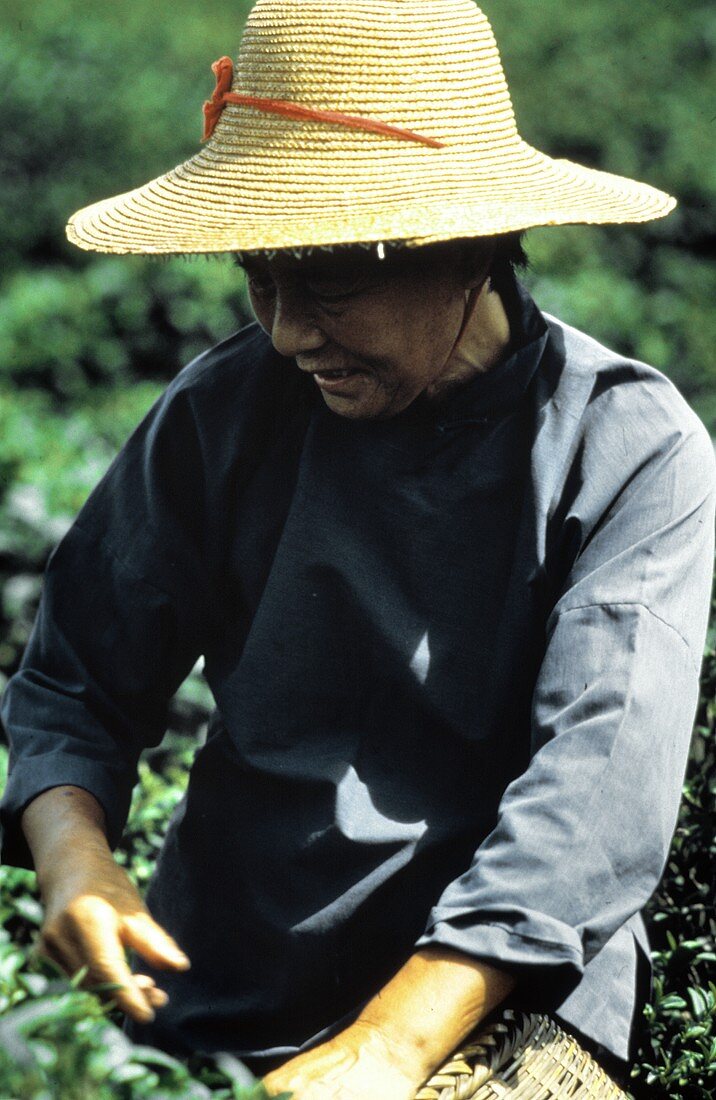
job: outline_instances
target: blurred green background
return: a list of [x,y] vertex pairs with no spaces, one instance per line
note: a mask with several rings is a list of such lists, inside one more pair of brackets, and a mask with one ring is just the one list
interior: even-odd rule
[[[84,0],[4,0],[0,17],[0,98],[4,126],[0,154],[0,622],[0,688],[16,668],[34,616],[46,558],[127,436],[172,376],[196,354],[250,319],[241,275],[227,258],[158,260],[88,255],[67,244],[63,226],[74,209],[146,182],[199,150],[203,101],[214,89],[210,63],[224,53],[236,54],[247,0],[207,4],[183,0]],[[716,313],[716,272],[711,262],[716,185],[714,75],[716,8],[704,0],[597,0],[570,6],[559,0],[496,0],[485,7],[495,29],[523,137],[547,153],[644,180],[677,196],[680,206],[669,218],[646,226],[534,230],[526,238],[531,267],[525,278],[541,307],[627,354],[645,360],[667,373],[716,436]],[[707,697],[702,697],[698,814],[713,806],[713,782],[702,773],[713,766],[713,663]],[[174,732],[192,733],[205,715],[208,698],[196,673],[174,706]],[[670,911],[695,914],[704,881],[682,890],[697,845],[691,842],[661,901],[679,894]],[[693,961],[710,934],[701,908],[693,952],[680,959],[686,985],[699,977]],[[705,826],[695,812],[685,826],[703,847]],[[663,1095],[712,1095],[676,1085]],[[669,934],[683,937],[684,927],[674,917]],[[663,1013],[652,1034],[665,1035]]]

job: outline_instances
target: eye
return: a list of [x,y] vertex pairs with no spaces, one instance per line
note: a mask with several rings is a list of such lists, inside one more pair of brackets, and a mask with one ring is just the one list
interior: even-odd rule
[[261,299],[266,299],[272,297],[275,293],[276,288],[272,279],[266,276],[250,275],[247,272],[247,282],[252,295]]
[[257,298],[264,299],[271,297],[275,294],[275,285],[273,280],[268,273],[255,268],[247,262],[235,257],[235,263],[243,272],[246,279],[247,286],[253,296]]
[[318,306],[339,306],[347,303],[353,295],[350,293],[331,294],[326,292],[310,291],[311,296]]
[[343,277],[315,277],[307,281],[306,288],[308,292],[317,302],[329,305],[337,305],[344,304],[367,288],[369,282],[361,276],[351,275]]

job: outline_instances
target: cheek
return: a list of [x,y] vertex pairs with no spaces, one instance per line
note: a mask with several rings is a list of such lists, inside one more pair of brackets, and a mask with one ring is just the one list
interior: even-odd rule
[[421,278],[417,278],[409,282],[403,293],[403,308],[401,312],[410,333],[416,343],[423,344],[426,340],[430,347],[440,340],[450,329],[455,312],[464,301],[464,292],[457,281],[440,273],[428,273]]
[[420,298],[411,309],[405,309],[402,314],[401,323],[394,334],[395,361],[400,363],[400,373],[408,383],[412,380],[415,384],[428,383],[444,368],[449,358],[463,315],[460,301],[447,302],[437,296],[431,299]]
[[369,307],[352,309],[335,328],[327,327],[329,334],[337,343],[341,343],[347,348],[362,349],[366,356],[398,368],[402,363],[409,364],[422,360],[429,351],[426,342],[431,343],[430,336],[432,325],[430,315],[432,311],[430,305],[422,301],[403,300],[371,303]]
[[366,365],[369,375],[365,385],[372,385],[383,398],[397,404],[396,410],[423,391],[443,368],[451,350],[450,329],[441,305],[423,300],[407,301],[403,298],[402,302],[379,308],[349,310],[340,321],[327,321],[321,326],[332,345],[341,349],[353,363]]

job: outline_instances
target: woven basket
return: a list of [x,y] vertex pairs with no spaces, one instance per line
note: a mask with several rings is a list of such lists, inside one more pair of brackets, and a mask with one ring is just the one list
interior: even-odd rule
[[626,1095],[587,1052],[547,1016],[505,1010],[498,1021],[485,1026],[466,1040],[465,1044],[427,1083],[416,1095],[415,1100],[495,1100],[507,1097],[513,1100],[578,1100],[627,1100]]

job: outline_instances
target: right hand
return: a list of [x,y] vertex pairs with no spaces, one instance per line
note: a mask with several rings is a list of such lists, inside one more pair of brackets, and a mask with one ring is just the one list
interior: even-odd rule
[[154,1009],[165,1005],[169,999],[149,975],[132,974],[126,960],[125,949],[131,948],[156,969],[187,970],[190,963],[173,939],[153,920],[127,873],[117,864],[110,852],[85,852],[75,858],[70,869],[64,864],[61,875],[46,877],[42,891],[45,915],[38,944],[38,951],[53,960],[70,975],[87,966],[87,974],[83,984],[88,987],[105,982],[117,983],[122,987],[109,995],[122,1011],[138,1023],[147,1023],[154,1019]]

